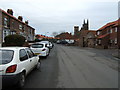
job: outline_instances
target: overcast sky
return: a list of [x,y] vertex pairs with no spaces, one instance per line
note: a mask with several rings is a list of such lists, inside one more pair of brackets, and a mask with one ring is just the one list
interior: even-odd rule
[[7,11],[8,7],[9,9],[13,9],[14,15],[15,17],[22,16],[23,16],[25,22],[25,20],[27,20],[29,21],[29,25],[35,28],[36,30],[36,34],[45,34],[50,36],[52,33],[53,32],[60,32],[65,31],[72,32],[73,34],[73,29],[74,25],[78,25],[81,27],[82,24],[84,19],[89,19],[90,26],[90,30],[96,30],[98,29],[107,23],[110,22],[114,21],[118,19],[118,4],[119,0],[0,0],[0,8],[6,11]]

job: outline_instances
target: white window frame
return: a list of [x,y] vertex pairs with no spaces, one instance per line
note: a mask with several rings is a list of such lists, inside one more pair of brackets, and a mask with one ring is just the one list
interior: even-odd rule
[[4,27],[8,27],[8,20],[5,16],[4,21]]
[[11,31],[9,30],[3,30],[3,41],[4,43],[4,38],[12,33],[9,32]]
[[13,35],[17,33],[15,31],[11,31],[11,35]]
[[101,44],[101,40],[98,40],[98,44]]
[[110,30],[110,33],[114,32],[113,31],[112,27]]
[[20,23],[19,28],[21,31],[22,29],[22,25]]
[[117,44],[117,39],[116,37],[114,43]]
[[99,32],[98,30],[97,35],[100,35],[100,31]]
[[117,26],[116,28],[115,26],[115,32],[119,31],[118,30]]

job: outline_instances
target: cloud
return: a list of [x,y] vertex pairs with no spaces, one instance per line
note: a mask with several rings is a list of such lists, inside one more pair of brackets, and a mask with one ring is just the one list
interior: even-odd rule
[[83,23],[83,19],[85,19],[85,18],[90,20],[90,29],[95,29],[95,30],[99,28],[106,23],[116,20],[118,13],[118,1],[120,0],[0,0],[0,8],[4,10],[7,10],[8,8],[12,8],[14,12],[14,16],[17,17],[20,15],[22,15],[24,19],[25,20],[29,20],[30,23],[28,23],[36,29],[36,33],[44,33],[48,31],[48,29],[50,33],[57,30],[57,31],[61,30],[70,31],[70,33],[73,29],[73,26],[76,25],[82,26],[80,25]]

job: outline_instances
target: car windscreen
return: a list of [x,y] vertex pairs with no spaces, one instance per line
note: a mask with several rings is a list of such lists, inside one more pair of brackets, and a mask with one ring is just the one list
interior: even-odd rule
[[14,51],[12,50],[0,50],[0,64],[6,64],[12,61],[14,53]]
[[33,48],[43,48],[43,44],[35,44],[31,45],[32,47]]

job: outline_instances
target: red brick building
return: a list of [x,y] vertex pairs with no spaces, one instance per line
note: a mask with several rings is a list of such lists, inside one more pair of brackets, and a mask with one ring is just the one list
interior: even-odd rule
[[94,48],[96,43],[96,31],[92,30],[88,30],[87,34],[85,38],[85,42],[87,47],[89,47]]
[[118,23],[120,20],[119,18],[118,20],[117,20],[113,22],[108,23],[102,27],[98,30],[97,31],[97,47],[104,48],[118,48],[118,44],[120,47],[119,42],[120,44],[119,38],[120,40],[120,33],[119,35],[120,30],[118,26],[119,26],[119,23]]
[[28,25],[28,21],[23,22],[23,20],[22,16],[20,16],[17,18],[13,16],[13,12],[12,9],[8,9],[6,13],[5,11],[0,9],[0,22],[1,20],[0,25],[0,34],[1,32],[0,36],[1,40],[0,38],[0,42],[4,42],[4,38],[8,35],[17,34],[19,34],[25,37],[27,39],[25,40],[32,41],[34,40],[35,33],[35,29]]

